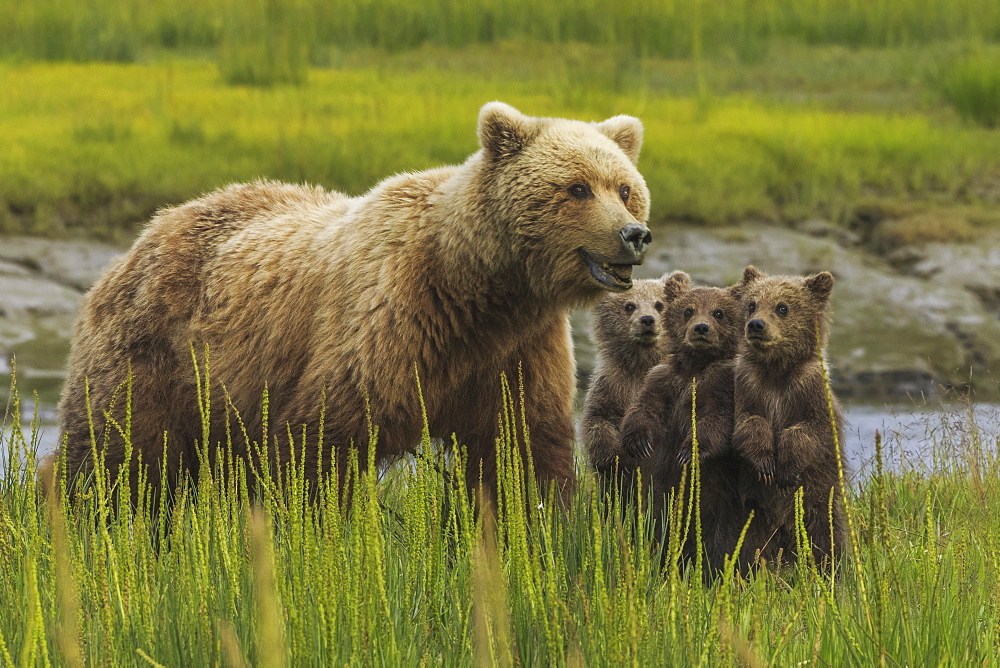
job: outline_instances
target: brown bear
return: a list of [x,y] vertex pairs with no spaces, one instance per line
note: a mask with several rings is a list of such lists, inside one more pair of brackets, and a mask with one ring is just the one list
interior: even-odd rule
[[[703,549],[709,574],[722,569],[725,557],[735,551],[739,530],[735,520],[742,514],[737,485],[738,463],[732,448],[734,363],[743,331],[743,310],[732,289],[709,287],[691,287],[689,275],[677,271],[667,280],[665,289],[666,308],[664,317],[668,344],[666,360],[652,369],[645,378],[640,392],[624,418],[622,426],[624,448],[632,454],[653,453],[654,516],[662,527],[669,527],[667,500],[672,492],[683,508],[687,507],[685,490],[679,490],[682,474],[691,461],[693,440],[692,427],[692,397],[694,384],[696,430],[700,470],[700,507]],[[683,549],[684,555],[692,559],[698,549],[693,524],[689,526]]]
[[740,557],[744,568],[754,568],[758,557],[773,562],[779,557],[789,562],[797,559],[794,490],[800,487],[804,489],[804,524],[817,565],[828,571],[844,550],[846,538],[839,484],[837,443],[842,443],[843,421],[839,405],[832,396],[833,425],[825,375],[825,351],[828,329],[828,303],[835,279],[828,271],[805,277],[768,276],[751,266],[746,268],[738,290],[747,316],[744,338],[735,368],[735,418],[733,443],[741,461],[740,492],[747,509],[755,512]]
[[[389,177],[358,198],[313,187],[266,182],[234,185],[157,214],[130,250],[86,295],[76,328],[59,412],[69,473],[87,472],[93,467],[87,396],[92,404],[96,441],[113,474],[126,461],[123,381],[132,370],[130,438],[154,481],[171,484],[198,459],[198,441],[212,456],[226,440],[226,419],[238,414],[251,441],[266,435],[277,462],[291,461],[290,435],[302,444],[306,477],[313,480],[334,462],[343,475],[353,443],[363,467],[367,463],[371,424],[378,428],[373,460],[381,466],[417,447],[425,417],[431,434],[450,442],[452,435],[468,450],[468,483],[495,492],[498,415],[502,408],[501,373],[514,383],[523,378],[526,423],[537,477],[569,488],[574,480],[573,432],[574,364],[568,317],[569,308],[594,303],[604,292],[629,290],[633,266],[642,262],[648,243],[649,191],[636,167],[644,130],[636,118],[620,115],[599,123],[526,116],[509,106],[495,101],[481,108],[478,125],[480,149],[462,164]],[[204,443],[192,347],[200,359],[208,349],[212,407],[208,443]],[[252,456],[236,437],[234,454]],[[268,396],[268,420],[261,415],[264,389]]]
[[621,447],[621,420],[637,393],[645,374],[662,359],[665,350],[662,316],[665,301],[664,294],[665,278],[634,281],[633,287],[628,292],[607,294],[593,310],[593,332],[597,353],[594,375],[586,396],[583,411],[581,440],[592,468],[597,471],[603,482],[619,484],[619,491],[631,490],[634,483],[633,474],[640,467],[649,474],[649,462],[626,454]]

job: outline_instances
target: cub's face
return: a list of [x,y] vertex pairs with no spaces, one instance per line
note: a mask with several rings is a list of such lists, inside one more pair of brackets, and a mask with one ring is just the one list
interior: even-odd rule
[[603,291],[624,292],[632,288],[632,267],[641,263],[652,237],[646,225],[649,212],[649,195],[645,182],[636,167],[643,131],[638,119],[620,115],[598,124],[567,120],[528,117],[501,103],[490,103],[481,110],[479,134],[486,166],[486,201],[495,215],[510,224],[515,251],[523,257],[528,282],[537,293],[577,302],[599,296]]
[[667,325],[675,352],[686,349],[696,354],[703,354],[721,358],[735,356],[743,331],[743,311],[739,302],[728,289],[700,287],[691,289],[683,293],[669,303],[666,315]]
[[608,294],[600,301],[595,309],[594,327],[596,339],[603,350],[633,350],[637,348],[654,348],[660,341],[664,334],[663,313],[665,306],[662,280],[636,280],[629,292]]
[[770,277],[749,266],[745,271],[743,282],[737,287],[746,315],[744,336],[747,348],[765,359],[805,359],[818,352],[824,345],[829,298],[833,283],[833,276],[828,271],[804,278],[778,276]]

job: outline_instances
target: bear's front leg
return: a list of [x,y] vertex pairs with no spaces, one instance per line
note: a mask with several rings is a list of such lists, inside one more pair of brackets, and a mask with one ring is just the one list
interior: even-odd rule
[[652,454],[662,440],[666,417],[670,411],[671,375],[670,368],[665,365],[658,365],[648,372],[638,395],[625,414],[621,426],[621,440],[623,450],[629,455],[636,458],[644,458]]
[[576,391],[574,362],[568,316],[560,318],[528,345],[522,347],[508,365],[508,375],[517,401],[517,387],[519,367],[524,386],[525,418],[533,463],[537,480],[543,484],[550,481],[558,485],[565,500],[575,485],[575,472],[574,449],[575,435],[572,416],[573,401]]
[[807,423],[798,423],[782,430],[778,437],[775,457],[777,468],[774,482],[780,487],[787,488],[794,488],[799,486],[803,471],[811,465],[817,459],[820,441]]
[[750,463],[757,472],[759,478],[766,484],[772,484],[775,474],[774,437],[772,427],[761,415],[743,415],[737,421],[734,427],[733,438],[733,446],[743,459]]

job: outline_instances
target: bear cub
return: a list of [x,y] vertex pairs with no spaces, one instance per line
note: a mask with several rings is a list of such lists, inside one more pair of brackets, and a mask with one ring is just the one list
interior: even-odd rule
[[594,308],[594,335],[597,346],[597,354],[594,375],[585,399],[582,423],[582,440],[591,465],[605,482],[621,483],[623,492],[633,484],[632,475],[640,466],[648,472],[648,463],[641,457],[628,455],[621,447],[621,420],[635,397],[646,373],[663,358],[665,337],[662,316],[665,305],[664,290],[665,278],[637,280],[629,291],[622,293],[609,293]]
[[[683,272],[676,272],[666,281],[665,292],[667,304],[664,315],[668,344],[666,359],[647,374],[638,397],[628,411],[622,425],[624,449],[633,456],[653,453],[653,486],[656,502],[654,517],[666,527],[666,499],[672,490],[676,490],[692,454],[692,380],[696,381],[696,431],[701,477],[701,500],[702,534],[707,564],[713,570],[721,570],[726,555],[734,551],[740,528],[734,521],[741,516],[737,491],[738,464],[732,452],[734,362],[743,330],[742,308],[732,289],[709,287],[692,287],[689,276]],[[696,548],[692,526],[684,546],[684,555],[693,558]]]
[[753,567],[757,559],[793,561],[796,557],[794,488],[804,488],[804,522],[815,560],[826,572],[845,549],[846,535],[838,483],[838,466],[834,430],[842,443],[842,415],[835,398],[831,404],[836,427],[832,426],[825,380],[824,358],[828,329],[828,304],[835,278],[827,271],[806,277],[769,276],[749,265],[738,288],[747,318],[743,341],[735,369],[735,417],[733,444],[740,458],[739,492],[748,512],[753,509],[754,515],[743,546],[741,561],[744,569]]

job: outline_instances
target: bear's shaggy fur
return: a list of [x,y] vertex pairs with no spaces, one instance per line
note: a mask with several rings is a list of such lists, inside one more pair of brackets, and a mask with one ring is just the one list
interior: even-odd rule
[[[124,426],[124,391],[115,392],[133,372],[131,439],[155,482],[170,484],[195,461],[202,432],[191,349],[210,352],[212,423],[207,450],[212,454],[226,438],[225,415],[237,411],[251,440],[266,431],[278,462],[290,461],[289,430],[299,444],[306,435],[305,474],[312,480],[335,461],[343,474],[352,442],[367,462],[369,420],[379,428],[374,460],[383,465],[418,445],[423,424],[418,379],[431,435],[468,446],[468,484],[495,489],[495,449],[503,372],[516,384],[522,375],[535,474],[567,487],[574,480],[572,405],[575,387],[568,309],[595,302],[604,292],[629,289],[632,266],[641,262],[648,242],[649,191],[635,166],[643,137],[639,120],[621,115],[597,124],[526,116],[498,101],[481,108],[478,131],[481,148],[463,164],[393,176],[357,198],[317,188],[266,182],[231,186],[157,214],[131,249],[85,297],[75,333],[59,415],[70,474],[93,468],[85,391],[88,386],[98,444],[114,473],[128,459],[116,424]],[[233,421],[235,454],[249,455]],[[260,405],[267,387],[270,417],[265,427]]]
[[597,353],[594,375],[585,399],[582,423],[582,442],[591,465],[605,482],[620,482],[623,491],[631,487],[633,474],[639,466],[649,474],[649,461],[626,454],[621,446],[621,420],[635,397],[646,373],[663,358],[666,338],[663,327],[662,314],[664,307],[664,279],[635,281],[632,289],[624,293],[609,293],[594,308],[593,330]]
[[[743,332],[743,309],[730,288],[692,287],[687,273],[675,272],[666,283],[665,325],[667,330],[668,352],[666,361],[650,370],[635,402],[630,408],[622,424],[624,448],[631,453],[653,452],[653,488],[656,501],[655,516],[667,527],[665,502],[672,491],[685,509],[685,494],[678,490],[684,468],[692,460],[692,381],[696,381],[695,410],[700,471],[702,534],[706,565],[713,571],[721,570],[726,555],[734,552],[739,533],[740,501],[737,488],[738,464],[731,447],[733,423],[733,381],[734,361]],[[696,547],[692,526],[685,544],[686,556],[693,557]]]
[[[750,265],[745,271],[739,290],[747,315],[745,335],[735,370],[735,419],[733,443],[741,459],[740,489],[743,502],[755,514],[742,549],[743,568],[753,567],[758,556],[773,562],[781,552],[783,560],[792,561],[796,556],[793,489],[804,488],[804,522],[816,562],[827,570],[843,552],[846,538],[838,481],[838,461],[824,375],[824,357],[828,328],[828,302],[835,278],[827,271],[803,278],[766,275]],[[838,441],[842,442],[843,421],[839,406],[834,398],[832,405]]]

